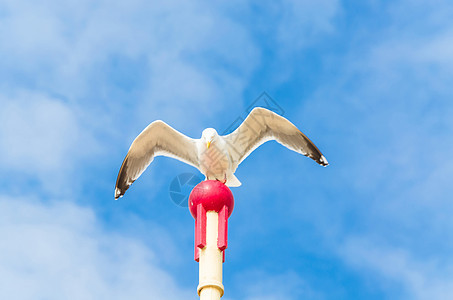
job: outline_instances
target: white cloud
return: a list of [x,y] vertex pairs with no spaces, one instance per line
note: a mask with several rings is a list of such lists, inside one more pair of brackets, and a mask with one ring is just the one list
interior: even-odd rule
[[[440,1],[422,5],[425,1],[399,1],[386,4],[382,4],[387,22],[377,29],[365,23],[362,30],[354,33],[348,55],[338,57],[330,68],[341,69],[341,76],[327,81],[329,85],[320,85],[318,92],[304,108],[302,115],[317,111],[324,111],[324,117],[315,127],[329,128],[333,137],[341,135],[342,146],[337,149],[339,156],[344,158],[343,167],[345,179],[353,176],[355,180],[348,180],[357,190],[380,193],[384,189],[390,188],[396,193],[401,194],[402,183],[407,184],[415,180],[422,184],[422,179],[441,170],[443,174],[452,173],[453,169],[447,170],[447,166],[451,166],[447,149],[452,146],[449,137],[453,129],[451,97],[452,87],[452,51],[448,51],[453,44],[453,36],[451,30],[451,15],[453,7],[449,1]],[[393,180],[393,184],[388,182],[389,178]],[[341,123],[341,132],[337,129]]]
[[58,99],[39,92],[23,91],[0,96],[2,107],[0,111],[0,118],[2,122],[0,129],[0,162],[2,166],[1,175],[5,177],[10,187],[15,186],[14,180],[19,179],[18,184],[22,184],[20,180],[30,179],[39,181],[45,189],[54,193],[64,190],[69,190],[77,183],[72,179],[73,172],[80,162],[89,155],[97,155],[99,151],[99,142],[94,139],[91,133],[87,131],[81,123],[80,116],[72,106]]
[[76,117],[70,109],[61,101],[44,95],[24,92],[12,97],[2,96],[2,109],[0,113],[2,124],[0,128],[1,158],[3,166],[26,172],[54,171],[58,169],[67,167],[68,162],[72,160],[67,154],[77,152],[71,149],[77,147],[81,139]]
[[308,285],[296,272],[290,271],[283,273],[268,273],[262,270],[247,270],[237,275],[235,279],[236,283],[235,288],[239,291],[237,292],[239,299],[254,300],[262,299],[265,300],[275,300],[286,299],[290,300],[294,299],[317,299],[321,298],[319,293],[312,290]]
[[[5,144],[3,161],[8,168],[19,172],[40,173],[42,178],[49,178],[49,174],[69,169],[80,162],[77,158],[80,151],[89,153],[91,157],[112,152],[112,141],[129,141],[149,123],[156,119],[162,119],[187,134],[196,137],[200,134],[200,129],[206,127],[205,120],[210,120],[228,105],[242,106],[243,92],[262,61],[261,49],[251,30],[235,14],[232,9],[224,10],[225,4],[207,4],[199,1],[192,2],[170,1],[161,3],[138,0],[126,3],[103,1],[61,1],[47,0],[44,4],[31,1],[6,1],[2,3],[0,39],[8,42],[0,43],[0,91],[3,99],[7,104],[1,115],[9,115],[1,133]],[[298,35],[326,30],[337,6],[337,1],[326,1],[319,5],[326,7],[321,15],[313,14],[320,6],[305,2],[302,6],[292,2],[285,2],[280,7],[281,12],[292,17],[272,19],[280,31],[285,25],[292,29],[283,33],[288,37],[287,46],[275,42],[278,51],[294,43]],[[246,21],[258,16],[256,11],[250,9]],[[130,80],[130,87],[124,88],[120,85]],[[270,36],[278,35],[271,25]],[[115,69],[117,62],[124,64],[123,68]],[[97,137],[95,147],[91,136]],[[11,126],[18,127],[12,132]],[[291,25],[283,24],[289,20]]]
[[63,95],[73,100],[107,89],[112,89],[115,82],[108,82],[108,68],[113,58],[138,60],[147,72],[142,75],[149,78],[142,101],[149,104],[149,111],[154,110],[165,104],[169,106],[186,102],[182,112],[194,106],[198,109],[210,104],[211,109],[202,111],[203,113],[220,109],[222,100],[241,99],[243,90],[262,61],[260,45],[254,40],[252,30],[242,23],[258,19],[266,24],[266,34],[277,51],[298,50],[320,33],[332,30],[331,20],[338,10],[339,1],[329,0],[313,3],[309,1],[286,1],[278,6],[277,13],[266,10],[264,15],[254,10],[251,3],[245,4],[249,15],[241,21],[235,15],[232,8],[226,10],[223,4],[207,4],[198,1],[186,2],[177,1],[155,2],[139,0],[126,3],[103,1],[56,1],[48,0],[45,5],[27,1],[8,1],[3,4],[5,13],[1,16],[3,24],[0,37],[9,43],[2,43],[0,49],[3,59],[0,63],[4,73],[4,82],[17,84],[17,78],[5,75],[13,73],[27,79],[25,83]]
[[[446,262],[440,258],[436,259],[429,259],[425,258],[417,259],[406,249],[380,245],[365,238],[350,238],[339,247],[339,254],[346,262],[361,273],[367,278],[371,278],[375,285],[378,281],[381,287],[391,284],[402,287],[406,296],[412,299],[450,299],[453,292],[453,264],[446,264]],[[376,276],[380,281],[374,280]]]
[[451,67],[453,66],[453,31],[449,30],[444,31],[427,41],[423,41],[420,45],[415,45],[410,49],[413,53],[414,59],[420,62],[434,63],[439,65],[443,65]]
[[[202,121],[213,118],[228,105],[242,106],[243,92],[262,62],[261,43],[254,38],[254,32],[245,23],[258,18],[267,24],[269,38],[278,42],[272,42],[278,51],[288,48],[301,48],[295,45],[303,40],[302,36],[311,36],[331,30],[330,22],[338,8],[338,1],[324,1],[316,5],[304,0],[303,4],[288,1],[279,5],[280,17],[269,11],[263,15],[254,10],[251,3],[241,4],[248,7],[248,16],[243,19],[238,19],[232,7],[225,9],[226,4],[206,4],[200,1],[184,2],[179,1],[155,2],[138,0],[125,3],[104,1],[60,1],[48,0],[44,4],[31,1],[5,1],[2,5],[4,13],[0,17],[3,25],[0,29],[0,39],[9,42],[0,44],[0,53],[3,58],[0,62],[0,89],[7,92],[28,89],[60,96],[70,104],[71,108],[87,115],[85,127],[78,130],[94,132],[98,135],[123,140],[136,134],[154,119],[163,119],[178,128],[186,128],[188,134],[193,135],[206,126]],[[131,82],[130,90],[123,90],[120,83],[127,79]],[[124,70],[113,68],[118,61],[124,63]],[[276,25],[269,26],[269,19]]]
[[[334,223],[338,228],[326,228],[323,232],[328,244],[335,240],[344,240],[344,236],[350,234],[360,234],[360,238],[349,238],[341,246],[341,257],[360,274],[360,278],[379,288],[386,295],[393,295],[393,288],[402,289],[405,294],[402,298],[419,299],[446,299],[453,294],[453,265],[450,255],[452,247],[451,230],[453,223],[451,217],[452,208],[451,195],[453,187],[447,182],[453,175],[453,162],[451,156],[453,124],[451,51],[452,40],[451,27],[452,2],[437,1],[423,6],[420,2],[402,1],[386,5],[386,24],[378,28],[365,23],[362,31],[350,37],[352,42],[348,54],[336,57],[332,70],[341,69],[341,76],[327,79],[328,84],[320,86],[318,92],[303,109],[301,115],[323,110],[324,118],[313,125],[327,133],[327,147],[332,154],[326,153],[335,174],[340,202],[330,201],[323,205],[327,216],[333,211],[336,216],[342,213],[339,221]],[[315,224],[323,224],[318,219],[314,219]],[[388,11],[394,12],[389,17]]]
[[[7,14],[2,17],[5,30],[0,31],[1,38],[10,42],[0,45],[0,52],[5,59],[0,63],[5,71],[12,71],[26,77],[37,87],[47,89],[70,98],[81,97],[100,88],[111,88],[116,83],[101,81],[108,78],[108,68],[113,58],[139,59],[145,67],[149,92],[143,96],[142,102],[147,103],[156,101],[156,105],[149,107],[150,110],[166,104],[189,102],[189,107],[233,95],[239,98],[246,82],[259,61],[259,52],[244,28],[231,20],[214,6],[208,8],[203,2],[189,2],[171,1],[156,3],[141,0],[126,3],[112,3],[107,1],[67,2],[50,1],[45,5],[20,1],[11,1],[4,4]],[[234,42],[238,47],[228,47]]]
[[[157,2],[138,0],[125,3],[106,1],[58,1],[48,0],[44,4],[31,1],[7,1],[2,4],[5,14],[1,15],[0,39],[8,42],[0,44],[0,90],[7,94],[26,89],[35,92],[62,96],[72,109],[85,116],[85,125],[76,130],[91,132],[98,136],[118,140],[124,140],[135,135],[154,119],[162,119],[178,128],[186,128],[186,134],[198,134],[204,120],[211,118],[225,107],[226,103],[242,105],[242,93],[261,59],[260,51],[245,27],[227,16],[218,6],[198,1],[186,2],[177,1]],[[130,82],[130,87],[124,88],[120,85],[126,81]],[[123,68],[115,69],[117,63],[122,63]]]
[[309,1],[302,1],[286,0],[281,5],[282,13],[280,22],[278,28],[278,41],[284,44],[283,50],[281,55],[288,54],[287,51],[295,51],[299,50],[305,46],[315,43],[318,39],[319,35],[333,32],[335,29],[333,22],[333,18],[339,13],[341,3],[337,0]]
[[43,203],[33,198],[15,198],[3,196],[0,200],[0,231],[3,241],[0,246],[0,279],[1,283],[0,298],[5,299],[173,299],[197,299],[195,290],[188,291],[178,287],[171,275],[157,266],[159,260],[151,250],[143,245],[140,241],[103,230],[96,217],[90,209],[81,207],[65,201]]

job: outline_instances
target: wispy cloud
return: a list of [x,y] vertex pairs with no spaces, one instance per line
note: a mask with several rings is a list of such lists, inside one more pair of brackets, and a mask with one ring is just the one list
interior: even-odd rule
[[[69,180],[73,171],[79,162],[86,157],[97,153],[99,144],[90,133],[83,129],[79,115],[66,103],[60,99],[52,97],[42,93],[23,90],[5,94],[0,96],[2,107],[0,115],[2,122],[0,129],[0,161],[2,165],[2,169],[0,173],[5,179],[3,183],[10,188],[16,185],[15,182],[19,177],[23,178],[27,176],[39,181],[47,191],[57,192],[71,184]],[[18,184],[24,184],[20,179]]]
[[[324,207],[327,215],[337,215],[338,211],[342,211],[343,220],[328,223],[335,226],[335,231],[325,225],[324,231],[326,242],[332,249],[341,244],[341,256],[367,280],[367,273],[374,277],[370,280],[388,293],[398,295],[392,288],[404,292],[403,298],[430,299],[447,299],[452,292],[451,274],[453,267],[449,254],[452,248],[451,218],[447,217],[453,210],[451,199],[452,187],[447,182],[453,175],[453,162],[450,154],[453,144],[451,137],[453,130],[451,95],[451,55],[448,51],[452,43],[451,26],[452,5],[444,1],[441,9],[438,3],[425,6],[404,1],[386,6],[388,22],[371,35],[359,36],[360,44],[351,47],[343,65],[334,68],[342,68],[341,77],[330,80],[328,85],[321,85],[318,91],[302,110],[300,114],[323,110],[327,117],[318,123],[320,127],[332,132],[332,138],[327,140],[329,150],[335,149],[330,157],[332,172],[336,173],[335,181],[341,184]],[[410,9],[412,18],[399,17]],[[321,224],[322,213],[312,221]],[[320,192],[320,197],[327,197]]]
[[11,197],[3,196],[0,200],[0,231],[4,241],[0,246],[0,278],[2,283],[1,298],[8,299],[124,299],[188,299],[195,294],[178,287],[171,275],[159,267],[155,254],[138,240],[102,230],[98,220],[91,209],[78,206],[66,201],[57,201],[44,204],[34,197]]
[[[339,253],[345,261],[360,272],[367,275],[366,277],[370,280],[383,286],[390,285],[403,292],[402,298],[408,297],[412,299],[450,299],[453,292],[453,282],[452,278],[453,270],[453,265],[445,265],[443,258],[431,259],[415,259],[407,249],[381,245],[366,238],[355,237],[347,240],[339,249]],[[374,277],[378,277],[377,281]]]
[[242,299],[251,300],[264,299],[264,300],[293,299],[322,299],[321,294],[314,291],[308,285],[296,272],[290,271],[286,273],[279,274],[273,273],[266,273],[264,270],[254,270],[243,271],[240,275],[237,275],[235,279],[237,282],[235,286],[239,291],[237,297]]
[[[335,1],[287,1],[271,4],[234,1],[218,3],[168,1],[163,4],[140,0],[124,3],[49,0],[42,4],[28,1],[3,1],[0,5],[0,77],[1,122],[0,137],[1,188],[17,196],[1,198],[0,229],[10,242],[1,246],[1,278],[10,285],[0,293],[16,293],[25,300],[33,293],[49,298],[114,298],[149,295],[164,299],[162,285],[174,288],[174,298],[188,295],[176,285],[175,280],[154,262],[153,253],[163,249],[142,244],[148,231],[128,238],[109,227],[113,210],[104,206],[110,199],[115,174],[132,139],[150,122],[159,118],[195,138],[204,127],[230,124],[237,112],[265,88],[287,109],[288,116],[322,148],[332,165],[326,169],[310,168],[309,160],[268,143],[243,164],[238,175],[246,184],[235,192],[243,209],[235,212],[237,245],[267,244],[265,240],[250,240],[250,235],[283,238],[279,231],[287,232],[284,239],[292,248],[279,249],[289,256],[311,251],[342,260],[337,266],[343,273],[352,270],[361,275],[371,271],[373,283],[392,282],[410,296],[422,298],[451,291],[451,282],[441,276],[451,276],[451,205],[448,195],[453,192],[448,180],[453,176],[451,155],[453,126],[451,24],[453,8],[450,1],[408,1],[356,4]],[[279,299],[297,296],[269,288],[278,284],[306,297],[323,297],[311,289],[312,280],[281,259],[281,271],[264,270],[247,273],[232,285],[239,287],[246,276],[254,277],[253,285],[235,290],[244,298]],[[121,202],[121,215],[150,208],[149,203]],[[170,170],[156,171],[152,186],[168,184],[163,175]],[[245,267],[256,254],[237,247]],[[74,205],[82,191],[90,209]],[[50,201],[48,195],[65,195],[60,203]],[[70,191],[41,196],[42,186],[47,191]],[[325,282],[326,274],[320,274],[317,288]],[[52,294],[47,282],[59,283]],[[269,261],[269,252],[262,251],[263,261]],[[132,226],[128,220],[114,226]],[[268,222],[271,215],[280,222]],[[154,203],[153,210],[165,209]],[[382,287],[390,297],[394,292]],[[161,285],[148,285],[154,279]],[[31,288],[18,289],[19,283]],[[143,217],[135,216],[139,224]]]
[[[95,100],[105,102],[114,97],[119,110],[132,101],[139,108],[135,113],[150,112],[145,118],[158,117],[152,113],[157,109],[161,111],[160,116],[176,113],[179,118],[187,110],[195,109],[204,113],[214,112],[221,108],[219,100],[234,97],[239,99],[247,81],[259,60],[259,51],[244,28],[224,15],[215,6],[208,9],[200,2],[183,3],[172,1],[157,5],[144,1],[131,2],[126,5],[98,1],[95,5],[90,2],[60,4],[52,0],[44,6],[37,4],[11,1],[4,4],[6,13],[2,18],[4,26],[0,36],[10,42],[0,45],[0,52],[5,59],[1,62],[3,71],[1,75],[3,84],[30,86],[62,95],[74,102],[87,104],[86,97],[100,96]],[[143,68],[136,68],[135,80],[142,83],[140,94],[123,93],[124,99],[118,99],[112,94],[120,89],[118,82],[126,79],[125,74],[112,74],[111,66],[122,59],[131,62],[138,61]],[[227,47],[233,38],[239,47]],[[126,70],[118,70],[126,73],[132,66],[126,66]]]

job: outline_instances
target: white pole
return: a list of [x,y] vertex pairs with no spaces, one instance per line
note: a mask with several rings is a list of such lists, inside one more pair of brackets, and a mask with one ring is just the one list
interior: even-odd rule
[[199,284],[197,290],[201,300],[219,300],[223,296],[224,290],[222,282],[222,271],[223,255],[218,246],[218,231],[219,223],[218,213],[214,211],[208,211],[206,214],[206,246],[202,249],[199,250]]
[[220,300],[224,293],[224,287],[222,283],[222,273],[225,251],[228,246],[228,219],[233,210],[234,204],[234,198],[230,189],[222,183],[216,180],[207,180],[198,184],[192,191],[189,197],[189,209],[191,214],[195,219],[195,244],[194,259],[199,262],[199,283],[197,290],[200,300]]

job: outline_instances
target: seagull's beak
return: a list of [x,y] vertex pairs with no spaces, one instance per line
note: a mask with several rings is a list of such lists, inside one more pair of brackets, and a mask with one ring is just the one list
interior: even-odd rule
[[206,147],[208,150],[211,144],[211,141],[208,141],[206,145]]

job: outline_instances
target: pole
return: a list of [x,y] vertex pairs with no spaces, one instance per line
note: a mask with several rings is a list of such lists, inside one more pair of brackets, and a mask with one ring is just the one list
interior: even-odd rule
[[189,197],[189,208],[192,215],[195,219],[195,260],[199,262],[199,284],[197,290],[200,300],[220,300],[224,293],[224,287],[222,283],[222,265],[225,259],[225,250],[227,247],[227,239],[228,217],[230,216],[234,206],[234,198],[229,188],[219,181],[211,180],[200,182],[193,190]]
[[209,211],[206,215],[206,245],[203,249],[199,250],[199,284],[197,290],[201,300],[218,300],[224,295],[224,288],[222,282],[222,253],[217,246],[218,228],[218,213],[214,211]]

